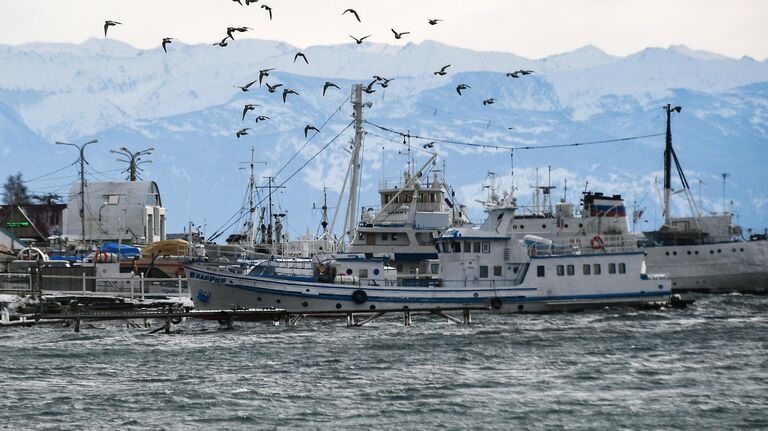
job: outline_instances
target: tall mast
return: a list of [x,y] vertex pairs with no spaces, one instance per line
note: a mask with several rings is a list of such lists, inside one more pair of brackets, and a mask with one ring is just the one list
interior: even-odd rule
[[255,233],[255,219],[254,196],[254,188],[255,184],[254,171],[254,148],[252,145],[251,150],[251,160],[249,166],[250,170],[249,183],[249,221],[250,225],[247,233],[248,243],[251,247],[254,247]]
[[362,84],[356,84],[353,88],[354,129],[355,133],[353,143],[351,166],[352,166],[352,177],[350,187],[350,192],[349,205],[347,211],[347,220],[345,223],[348,229],[350,243],[354,237],[357,218],[357,201],[361,172],[361,165],[360,160],[363,136],[362,121],[363,123],[362,112]]
[[670,202],[671,190],[671,161],[672,147],[671,124],[671,105],[667,104],[664,108],[666,113],[666,144],[664,154],[664,209],[665,225],[671,225]]

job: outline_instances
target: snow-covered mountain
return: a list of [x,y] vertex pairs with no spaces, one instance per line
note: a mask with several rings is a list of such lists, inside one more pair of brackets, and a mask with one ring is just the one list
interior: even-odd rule
[[[66,191],[76,175],[75,166],[50,175],[77,158],[71,148],[52,145],[54,141],[79,142],[98,137],[100,143],[87,148],[90,179],[121,178],[121,169],[108,150],[124,146],[134,150],[157,148],[143,176],[158,181],[169,216],[169,231],[179,231],[190,219],[212,230],[225,222],[242,204],[247,174],[238,168],[250,157],[250,146],[256,147],[261,176],[276,175],[281,184],[351,122],[348,99],[353,83],[369,83],[373,74],[393,78],[386,90],[376,85],[364,117],[372,123],[419,136],[501,146],[532,147],[654,134],[664,132],[663,103],[684,106],[673,122],[674,143],[695,193],[706,210],[723,210],[721,173],[728,172],[725,206],[739,215],[739,223],[759,229],[768,226],[768,172],[768,61],[733,59],[684,47],[650,48],[626,57],[613,57],[592,46],[534,61],[508,53],[472,51],[432,42],[394,46],[379,44],[316,46],[303,50],[310,64],[293,60],[297,49],[280,41],[236,40],[228,48],[174,42],[166,55],[161,49],[141,50],[116,41],[91,39],[81,44],[34,44],[0,47],[0,176],[22,171],[33,192]],[[444,160],[448,177],[477,220],[484,215],[474,200],[483,198],[481,183],[489,170],[508,177],[513,165],[520,201],[527,202],[538,166],[540,183],[547,181],[547,166],[552,166],[551,179],[562,194],[567,179],[569,200],[577,200],[587,181],[591,190],[623,194],[641,207],[658,208],[654,181],[660,174],[664,137],[653,137],[631,141],[550,149],[506,150],[440,144],[435,147]],[[351,134],[349,129],[278,191],[274,200],[289,213],[288,226],[293,236],[316,224],[319,216],[311,212],[312,203],[322,199],[322,188],[340,189],[348,155],[344,149]],[[397,176],[406,166],[404,138],[367,124],[363,203],[375,204],[378,179]],[[265,81],[284,84],[272,95],[255,83],[247,93],[233,87],[255,80],[263,68],[276,68]],[[307,142],[302,131],[306,124],[323,125],[322,132]],[[648,211],[648,222],[637,228],[650,229],[660,221],[660,211]],[[515,79],[504,74],[520,69],[532,69],[536,73]],[[248,102],[262,105],[242,120],[242,107]],[[332,80],[342,88],[322,95],[323,82]],[[281,97],[284,87],[298,91],[284,104]],[[236,139],[233,132],[246,126],[252,129],[246,137]],[[471,85],[460,97],[455,90],[459,82]],[[437,76],[433,73],[449,63],[448,76]],[[306,143],[306,148],[282,170],[283,165]],[[257,114],[268,115],[271,119],[255,124]],[[416,150],[428,141],[412,139]],[[482,105],[487,98],[495,98],[495,104]]]

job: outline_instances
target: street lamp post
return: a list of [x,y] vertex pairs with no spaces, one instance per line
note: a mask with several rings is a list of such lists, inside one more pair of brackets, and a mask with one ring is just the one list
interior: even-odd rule
[[87,145],[95,143],[99,141],[95,139],[80,145],[57,141],[55,143],[59,145],[68,145],[77,148],[79,152],[80,172],[80,189],[81,205],[80,212],[82,241],[84,247],[85,245],[85,221],[84,217],[85,199],[84,187],[85,183],[84,174],[84,163],[86,163],[84,156],[84,150]]
[[137,173],[138,165],[151,162],[152,161],[145,161],[139,162],[142,155],[150,155],[154,149],[153,147],[143,150],[135,152],[131,152],[127,147],[122,147],[118,150],[111,149],[110,152],[121,155],[126,157],[128,159],[116,159],[119,161],[129,163],[129,167],[123,172],[128,172],[130,181],[137,181]]

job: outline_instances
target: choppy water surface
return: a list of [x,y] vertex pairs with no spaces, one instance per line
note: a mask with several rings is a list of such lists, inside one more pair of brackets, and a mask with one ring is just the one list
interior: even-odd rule
[[302,320],[295,328],[261,323],[237,323],[235,331],[220,330],[215,322],[187,321],[176,334],[148,334],[146,329],[129,329],[120,322],[85,324],[81,334],[63,327],[7,328],[0,331],[2,396],[0,400],[0,428],[129,429],[251,429],[256,428],[359,429],[513,429],[684,429],[768,428],[768,368],[766,342],[768,331],[768,296],[704,296],[687,310],[640,311],[619,309],[580,313],[514,316],[475,315],[473,325],[457,325],[432,317],[414,315],[412,327],[403,327],[400,318],[381,319],[361,328],[346,328],[341,320]]

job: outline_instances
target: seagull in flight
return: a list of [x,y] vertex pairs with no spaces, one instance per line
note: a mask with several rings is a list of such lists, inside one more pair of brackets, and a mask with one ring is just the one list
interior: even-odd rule
[[212,45],[214,46],[225,47],[228,45],[227,40],[230,37],[225,37],[221,42],[213,43]]
[[336,87],[334,88],[340,89],[337,85],[331,82],[327,81],[326,81],[323,87],[323,96],[325,96],[326,92],[326,90],[330,87]]
[[257,80],[255,80],[248,83],[244,86],[234,86],[232,87],[239,88],[244,92],[245,92],[249,91],[249,87],[253,85],[256,81]]
[[349,36],[354,39],[357,44],[362,44],[365,39],[371,36],[369,35],[365,36],[360,38],[359,39],[351,35]]
[[255,120],[257,124],[260,121],[264,121],[270,119],[270,117],[263,115],[258,115]]
[[284,85],[280,83],[281,84],[270,85],[269,83],[265,83],[268,88],[269,93],[275,93],[276,89],[279,87],[280,87]]
[[242,136],[247,135],[248,135],[247,131],[251,129],[249,128],[243,128],[236,132],[236,137],[239,138]]
[[234,40],[234,37],[232,33],[236,31],[239,32],[244,32],[248,30],[252,30],[251,28],[247,27],[227,27],[227,33],[228,37]]
[[487,105],[493,104],[495,101],[495,99],[493,98],[488,98],[490,99],[486,99],[482,102],[484,106]]
[[273,68],[267,68],[269,69],[264,69],[260,70],[259,75],[259,82],[260,86],[261,86],[263,78],[269,76],[269,72],[275,69]]
[[387,88],[389,84],[389,82],[393,80],[395,78],[388,78],[376,75],[372,77],[377,81],[379,81],[379,86],[380,84],[382,88]]
[[410,34],[410,32],[398,32],[393,29],[390,30],[393,32],[395,39],[401,39],[403,35]]
[[517,70],[516,72],[506,73],[506,76],[509,77],[515,78],[519,78],[519,73]]
[[305,126],[304,130],[305,138],[307,138],[309,129],[310,130],[314,130],[318,133],[320,133],[320,130],[315,127],[316,126],[310,125],[309,124]]
[[166,45],[172,43],[172,41],[175,39],[173,38],[167,37],[162,39],[162,46],[163,50],[167,53]]
[[304,53],[303,52],[299,52],[295,54],[294,59],[294,64],[299,57],[302,57],[306,64],[308,64],[308,61]]
[[423,148],[433,148],[435,143],[436,142],[430,142],[424,145],[423,144]]
[[120,22],[110,20],[106,20],[104,26],[104,30],[105,38],[107,35],[107,31],[110,26],[113,26],[123,24]]
[[287,97],[290,94],[294,94],[298,95],[300,94],[291,89],[287,89],[287,88],[283,90],[283,102],[286,103]]
[[247,112],[256,109],[254,108],[262,105],[254,104],[246,104],[244,107],[242,115],[242,120],[244,120],[244,118]]
[[354,15],[358,22],[361,22],[360,18],[358,14],[354,9],[348,8],[341,14],[343,15],[348,12],[349,12]]
[[461,95],[461,90],[464,90],[472,87],[466,84],[459,84],[456,88],[457,93],[460,95]]
[[269,17],[271,21],[272,19],[272,8],[269,6],[265,4],[260,6],[262,7],[261,8],[266,10],[269,14]]
[[375,80],[366,85],[368,86],[364,88],[361,90],[368,94],[374,93],[375,91],[372,87],[372,86],[379,81]]
[[447,74],[446,69],[452,65],[449,65],[451,64],[443,66],[439,71],[434,72],[434,75],[438,75],[443,76]]
[[442,21],[442,19],[428,19],[428,23],[431,25],[435,25],[439,23],[438,22]]

